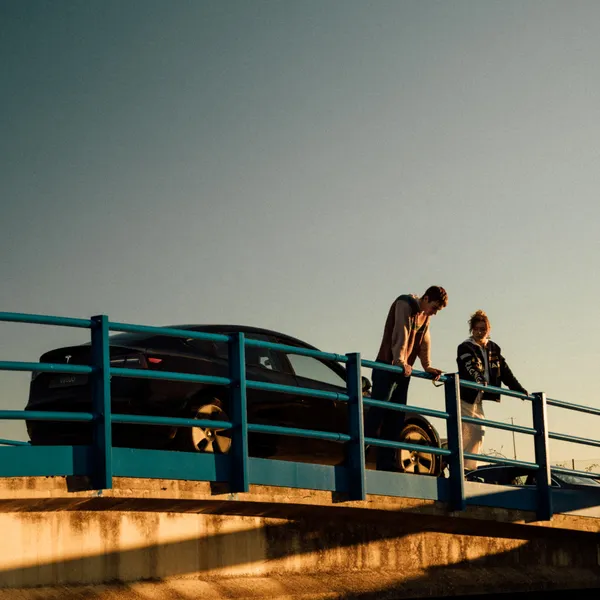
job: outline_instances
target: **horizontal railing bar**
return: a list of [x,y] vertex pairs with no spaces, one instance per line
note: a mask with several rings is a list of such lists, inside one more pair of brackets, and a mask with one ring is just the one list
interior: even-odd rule
[[246,380],[246,387],[250,389],[288,393],[324,399],[347,401],[349,400],[349,396],[343,393],[329,392],[325,391],[280,384],[276,384],[251,380]]
[[90,422],[96,419],[92,413],[82,412],[42,411],[16,410],[0,410],[0,420],[25,420],[48,421],[65,421]]
[[109,322],[109,331],[114,332],[141,333],[147,333],[172,337],[185,337],[185,338],[219,342],[228,342],[230,337],[222,334],[218,334],[166,327],[148,326],[113,322]]
[[20,371],[51,372],[69,374],[90,374],[94,372],[94,368],[90,366],[82,365],[63,364],[10,361],[0,361],[0,371]]
[[315,430],[309,430],[294,428],[279,426],[273,426],[258,424],[248,424],[248,432],[285,435],[330,441],[347,442],[351,440],[350,436],[342,433],[326,432]]
[[[401,367],[379,362],[366,360],[361,360],[361,366],[368,368],[382,370],[402,375],[405,371]],[[430,380],[435,379],[433,375],[413,368],[411,375],[416,377]],[[443,374],[438,381],[445,382],[447,378]]]
[[450,415],[446,412],[427,408],[408,405],[397,404],[389,401],[374,400],[366,397],[363,397],[363,404],[366,406],[379,407],[385,409],[395,410],[401,412],[422,415],[444,419],[448,419]]
[[462,379],[464,380],[459,380],[459,382],[461,387],[497,394],[513,397],[525,400],[531,400],[532,397],[526,394],[504,388],[497,387],[495,386],[478,384],[474,382]]
[[404,370],[400,367],[391,365],[390,364],[373,361],[362,359],[361,362],[361,366],[366,368],[377,369],[399,374],[403,374]]
[[384,440],[377,438],[365,437],[364,440],[366,445],[377,447],[380,447],[396,449],[402,449],[412,451],[424,452],[441,456],[449,456],[453,453],[449,450],[433,446],[422,445],[403,442],[397,442],[389,440]]
[[465,452],[464,457],[468,459],[475,460],[479,462],[488,462],[492,463],[525,468],[534,470],[540,467],[535,463],[515,460],[502,457],[498,457],[486,455],[469,453]]
[[199,375],[166,371],[157,371],[142,369],[133,369],[114,367],[110,367],[110,375],[117,376],[146,379],[166,380],[173,381],[183,381],[221,385],[227,386],[231,384],[231,380],[227,378],[203,375]]
[[63,317],[41,315],[20,313],[0,312],[0,322],[14,322],[32,324],[38,324],[79,328],[91,328],[92,324],[91,319],[82,319]]
[[463,422],[475,424],[503,430],[510,431],[531,435],[537,435],[537,430],[533,428],[517,425],[503,423],[489,420],[470,417],[462,417]]
[[[232,422],[196,419],[191,419],[168,417],[156,417],[138,415],[118,414],[112,415],[112,421],[116,423],[159,425],[185,427],[203,427],[213,429],[233,429]],[[314,430],[307,430],[295,428],[257,424],[248,424],[248,431],[270,434],[281,434],[293,436],[343,442],[350,441],[351,437],[347,434],[339,433],[325,432]]]
[[590,407],[566,402],[560,400],[547,398],[546,403],[548,406],[552,406],[589,414],[600,415],[600,409]]
[[[114,414],[111,420],[116,423],[141,424],[154,425],[165,425],[188,427],[203,427],[213,429],[233,429],[232,423],[223,421],[178,418],[172,417],[156,417],[138,415]],[[251,432],[257,432],[271,434],[281,434],[293,436],[344,442],[350,441],[351,437],[347,434],[317,431],[318,430],[307,430],[295,428],[257,424],[248,424],[248,430]]]
[[233,429],[232,423],[227,421],[222,421],[203,419],[182,418],[174,417],[153,416],[141,415],[117,414],[112,414],[111,417],[112,422],[117,423],[152,425],[159,425],[181,427],[201,427],[211,429]]
[[567,475],[574,475],[587,478],[594,479],[600,479],[600,474],[598,473],[589,472],[585,471],[573,470],[567,468],[551,466],[551,471]]
[[31,446],[30,442],[28,442],[16,440],[0,439],[0,445],[21,446]]
[[600,441],[596,440],[578,437],[559,433],[549,432],[548,437],[551,439],[568,442],[576,443],[591,446],[600,447]]
[[[531,396],[518,392],[504,388],[500,388],[493,386],[478,384],[474,382],[465,380],[459,380],[460,386],[472,389],[491,392],[522,399],[531,399]],[[389,364],[366,360],[360,361],[363,367],[382,370],[398,374],[402,374],[404,372],[402,368],[398,366],[394,366]],[[410,375],[420,378],[434,380],[434,375],[413,368]],[[439,379],[440,382],[446,382],[448,379],[446,375],[442,375]]]
[[334,353],[324,352],[313,349],[281,344],[270,342],[247,338],[246,337],[245,342],[246,347],[252,347],[265,348],[293,354],[302,355],[345,363],[348,361],[347,356]]

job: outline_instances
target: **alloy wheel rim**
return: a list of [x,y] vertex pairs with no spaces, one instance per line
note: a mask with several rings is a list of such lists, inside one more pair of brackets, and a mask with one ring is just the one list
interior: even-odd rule
[[[193,427],[191,430],[192,443],[198,452],[226,454],[231,446],[231,437],[230,430],[221,428],[213,429],[202,427]],[[209,404],[199,408],[194,418],[205,420],[224,421],[229,421],[229,417],[222,408],[214,404]]]
[[[401,449],[399,452],[399,464],[401,471],[408,473],[423,474],[433,474],[435,469],[435,458],[433,454],[421,451]],[[402,441],[407,443],[428,445],[428,440],[418,431],[414,430],[408,432]]]

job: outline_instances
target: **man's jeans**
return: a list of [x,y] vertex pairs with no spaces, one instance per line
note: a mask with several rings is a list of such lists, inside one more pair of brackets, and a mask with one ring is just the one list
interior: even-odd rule
[[[399,411],[385,409],[377,407],[370,407],[365,420],[365,436],[394,441],[398,441],[405,417],[405,413]],[[408,388],[410,381],[410,377],[378,369],[374,369],[372,373],[372,386],[371,399],[385,401],[406,405]],[[397,470],[396,449],[378,447],[377,452],[377,458],[376,465],[378,470]]]

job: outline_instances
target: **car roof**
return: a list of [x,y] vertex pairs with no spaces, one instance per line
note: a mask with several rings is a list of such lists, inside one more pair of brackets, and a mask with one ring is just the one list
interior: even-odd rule
[[511,465],[495,465],[483,466],[478,467],[467,474],[467,479],[474,477],[477,477],[478,474],[491,473],[495,472],[500,473],[523,475],[535,471],[526,467]]
[[[284,344],[299,346],[309,349],[317,350],[319,349],[303,341],[288,335],[272,330],[257,327],[242,325],[220,324],[184,324],[182,325],[171,325],[163,326],[169,328],[190,330],[191,331],[211,333],[221,333],[225,334],[238,332],[263,335],[279,338]],[[140,339],[144,339],[160,335],[159,332],[154,333],[140,334]],[[111,340],[115,340],[122,333],[111,337]]]
[[[522,474],[535,472],[536,469],[524,466],[514,465],[501,465],[495,464],[493,465],[485,465],[478,467],[470,472],[469,475],[475,475],[479,472],[490,471],[515,471]],[[563,473],[555,471],[551,465],[551,470],[552,476],[560,478]]]
[[[471,472],[486,470],[499,469],[517,469],[525,471],[531,471],[536,469],[534,467],[530,467],[518,465],[502,464],[496,464],[492,465],[483,465],[478,467]],[[551,466],[551,470],[555,470],[552,468]]]
[[473,470],[468,473],[471,474],[484,471],[505,470],[516,470],[524,472],[530,472],[536,470],[534,469],[517,465],[499,465],[495,464],[493,465],[484,465],[480,466]]

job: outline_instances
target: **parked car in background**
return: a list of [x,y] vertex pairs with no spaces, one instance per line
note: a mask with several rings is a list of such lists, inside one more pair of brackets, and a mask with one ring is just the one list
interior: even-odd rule
[[[230,417],[229,392],[225,387],[208,384],[112,376],[111,381],[112,413],[167,416],[228,421]],[[228,343],[174,337],[152,333],[123,333],[109,336],[110,366],[228,377]],[[345,401],[320,399],[288,392],[259,391],[247,388],[248,423],[281,426],[344,433],[348,433],[348,407]],[[346,389],[346,370],[341,363],[265,348],[246,347],[246,372],[249,380],[344,393]],[[183,451],[228,453],[232,444],[229,430],[211,430],[203,427],[183,428],[168,426],[113,424],[113,445],[122,447],[170,449]],[[33,372],[26,410],[90,412],[92,401],[91,379],[86,375]],[[252,456],[277,458],[326,464],[341,464],[345,459],[344,443],[260,433],[249,433],[249,449]],[[91,425],[84,423],[36,421],[28,420],[27,429],[33,445],[90,444],[92,435]],[[250,327],[219,325],[183,325],[176,328],[197,332],[228,334],[243,332],[247,338],[303,348],[316,349],[305,342],[274,331]],[[426,452],[398,451],[397,456],[398,471],[440,475],[440,458]],[[439,435],[426,418],[408,414],[400,437],[406,441],[427,446],[439,446]],[[84,344],[49,351],[40,357],[40,362],[90,365],[91,345]],[[363,377],[363,394],[368,394],[370,382]]]
[[[466,480],[491,484],[525,486],[537,486],[537,472],[526,468],[503,465],[495,465],[493,466],[482,466],[470,472],[465,476]],[[600,483],[595,479],[583,477],[575,474],[567,474],[560,472],[551,469],[551,484],[553,487],[566,489],[588,489],[593,488],[600,491]]]

